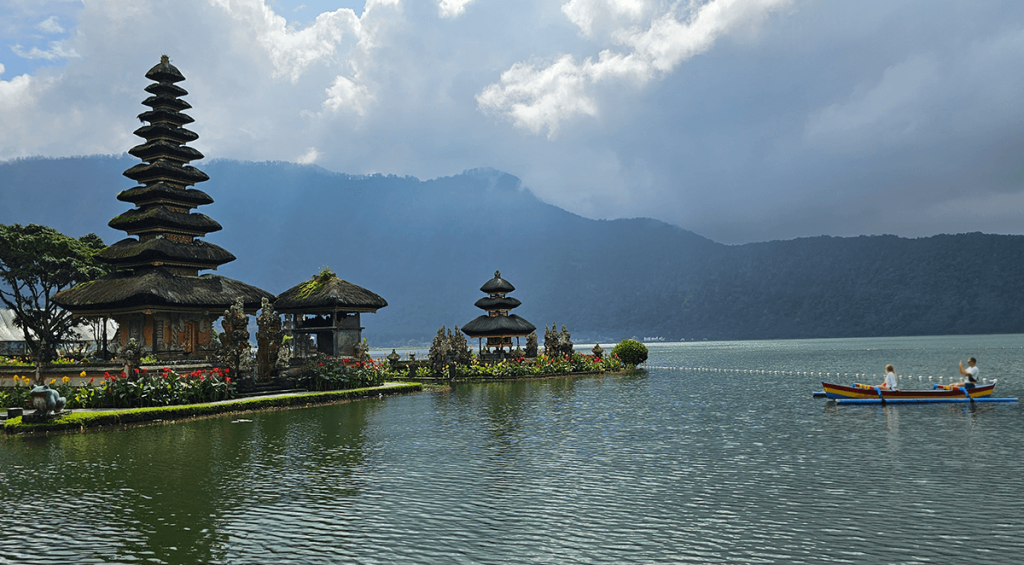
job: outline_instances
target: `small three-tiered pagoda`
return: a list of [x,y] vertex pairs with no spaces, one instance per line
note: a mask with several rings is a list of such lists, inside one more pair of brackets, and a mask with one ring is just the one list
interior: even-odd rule
[[124,175],[140,184],[118,194],[117,199],[137,206],[111,220],[108,225],[131,236],[110,246],[97,256],[112,267],[110,275],[59,293],[53,300],[77,316],[114,318],[120,326],[120,343],[134,337],[146,353],[165,359],[211,357],[217,344],[213,322],[240,297],[249,313],[257,311],[263,298],[273,299],[272,294],[237,280],[198,272],[233,261],[236,257],[223,248],[199,239],[222,228],[216,220],[191,210],[214,201],[207,193],[190,187],[210,177],[187,163],[204,158],[200,152],[186,145],[199,135],[181,126],[195,121],[181,111],[192,107],[180,98],[188,93],[176,83],[186,80],[165,55],[145,76],[155,82],[144,89],[152,95],[142,103],[151,108],[137,117],[147,124],[133,132],[146,141],[128,152],[144,162],[125,170]]
[[[480,290],[489,296],[478,300],[474,305],[488,312],[466,324],[461,330],[470,337],[478,339],[481,354],[506,351],[512,353],[512,338],[516,337],[516,345],[519,346],[519,337],[526,336],[535,331],[535,326],[523,318],[508,312],[522,304],[518,299],[506,295],[516,289],[513,285],[501,277],[500,271],[496,271],[494,277],[483,285]],[[486,345],[482,342],[486,337]]]

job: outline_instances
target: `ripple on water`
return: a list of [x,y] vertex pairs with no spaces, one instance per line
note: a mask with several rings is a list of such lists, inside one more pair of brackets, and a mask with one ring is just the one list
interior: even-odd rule
[[[257,414],[243,425],[215,419],[114,433],[59,437],[0,446],[0,496],[22,514],[0,516],[0,556],[13,563],[41,563],[47,560],[24,549],[27,538],[60,545],[59,561],[106,563],[145,562],[419,563],[544,562],[567,563],[939,563],[962,562],[1016,563],[1024,548],[1024,503],[1020,497],[1021,407],[1013,405],[955,406],[831,407],[808,396],[819,385],[815,376],[769,376],[759,371],[871,372],[874,365],[923,366],[948,353],[948,342],[940,339],[887,348],[884,339],[867,348],[857,341],[653,347],[651,363],[660,367],[640,376],[458,386],[450,394],[429,394],[303,410]],[[978,348],[989,369],[1020,363],[1018,348]],[[1010,393],[1021,384],[1009,370],[1001,379]],[[725,372],[679,370],[694,366],[748,370]]]

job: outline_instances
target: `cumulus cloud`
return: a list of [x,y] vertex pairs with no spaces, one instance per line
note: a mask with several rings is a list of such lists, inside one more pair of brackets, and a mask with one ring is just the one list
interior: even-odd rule
[[66,30],[59,24],[56,16],[50,16],[50,17],[36,25],[36,29],[48,34],[56,34],[65,33]]
[[[627,53],[618,53],[609,49],[602,51],[596,59],[587,58],[579,62],[566,54],[539,70],[534,64],[518,63],[502,74],[500,83],[487,86],[476,99],[482,110],[510,119],[517,126],[535,133],[547,128],[549,138],[554,136],[563,121],[579,115],[597,115],[597,105],[591,92],[596,85],[609,81],[627,81],[641,85],[661,74],[672,71],[681,62],[708,49],[718,37],[741,25],[751,25],[761,21],[773,10],[788,4],[790,0],[714,0],[698,7],[689,7],[682,18],[675,3],[643,28],[637,26],[620,28],[612,34],[615,42],[632,50]],[[563,5],[565,14],[586,33],[590,32],[598,7],[627,20],[639,14],[644,6],[640,2],[581,0]]]
[[571,0],[562,6],[561,10],[570,21],[579,28],[585,36],[592,36],[595,32],[595,28],[620,27],[623,23],[632,24],[639,21],[644,14],[654,9],[653,3],[643,0]]
[[472,3],[475,0],[438,0],[439,15],[445,18],[453,18],[458,16],[465,12],[466,6]]
[[[0,25],[0,45],[8,52],[0,76],[0,159],[37,155],[120,154],[140,141],[133,135],[148,81],[142,75],[166,53],[183,73],[198,141],[191,144],[210,158],[295,161],[353,174],[391,173],[431,178],[489,166],[517,175],[541,199],[590,217],[653,216],[727,243],[822,234],[893,233],[925,236],[949,229],[1018,233],[1024,184],[1019,165],[1024,149],[1024,109],[1018,104],[1024,76],[1024,4],[934,5],[922,20],[917,3],[874,5],[768,0],[528,0],[480,2],[368,0],[362,10],[335,9],[297,19],[288,0],[179,0],[175,2],[59,2],[60,11],[19,0]],[[965,193],[976,197],[976,218],[953,217]],[[66,34],[56,37],[37,27],[52,15]]]
[[33,47],[27,50],[20,45],[16,45],[12,46],[13,52],[20,57],[28,59],[43,59],[52,61],[79,57],[78,53],[72,48],[68,48],[65,41],[51,41],[48,49],[42,50],[37,47]]
[[365,115],[367,107],[372,101],[373,97],[365,85],[358,84],[347,78],[339,75],[334,80],[331,86],[326,89],[327,97],[323,104],[324,108],[335,112],[349,110],[361,116]]
[[306,165],[315,163],[319,156],[319,151],[314,147],[310,147],[301,155],[296,158],[295,161],[296,163]]
[[252,34],[255,40],[265,51],[273,64],[276,76],[287,76],[294,84],[311,64],[330,59],[344,39],[350,36],[358,37],[360,30],[360,20],[352,9],[346,8],[320,14],[312,25],[300,30],[290,29],[285,18],[277,14],[262,0],[210,0],[213,4],[220,7],[234,19],[243,24],[244,33]]

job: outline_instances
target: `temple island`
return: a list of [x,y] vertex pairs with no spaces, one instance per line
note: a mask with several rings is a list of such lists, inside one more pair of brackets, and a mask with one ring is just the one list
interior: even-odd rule
[[[141,419],[187,417],[200,413],[186,406],[236,399],[239,394],[286,390],[293,392],[276,405],[299,405],[423,388],[419,383],[395,384],[398,380],[443,381],[543,377],[618,371],[624,366],[615,355],[605,356],[599,345],[588,356],[574,350],[568,330],[545,329],[544,352],[539,351],[535,325],[510,312],[522,303],[508,294],[516,289],[498,272],[479,289],[486,294],[474,304],[486,312],[453,332],[441,327],[426,359],[403,359],[395,352],[383,359],[370,358],[360,316],[389,306],[382,296],[338,277],[328,268],[276,296],[251,284],[206,272],[237,259],[228,251],[203,239],[223,226],[197,209],[214,202],[212,196],[194,187],[210,178],[190,163],[205,156],[188,145],[199,137],[185,126],[192,124],[181,72],[165,56],[144,75],[153,82],[145,87],[147,110],[137,116],[143,125],[133,132],[145,141],[128,152],[142,161],[122,173],[138,185],[118,193],[116,199],[134,206],[107,223],[127,236],[102,250],[96,258],[108,267],[106,275],[56,294],[53,301],[76,317],[117,323],[111,347],[118,362],[74,366],[74,377],[48,374],[42,383],[18,374],[19,368],[0,367],[5,386],[0,387],[0,405],[9,407],[4,429],[17,432],[23,409],[35,407],[35,422],[51,422],[55,429],[125,422],[124,418],[75,414],[77,419],[64,420],[64,408],[149,409]],[[248,317],[257,313],[257,351],[252,350]],[[276,404],[267,400],[254,403],[238,402],[237,409],[257,409]],[[465,336],[478,340],[476,353],[469,347]],[[218,404],[215,412],[237,408]],[[219,319],[224,332],[214,327]]]

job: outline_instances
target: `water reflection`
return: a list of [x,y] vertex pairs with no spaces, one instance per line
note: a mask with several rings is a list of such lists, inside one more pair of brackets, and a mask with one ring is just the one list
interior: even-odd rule
[[[58,560],[108,562],[463,563],[784,562],[972,562],[981,547],[988,563],[1015,563],[1024,546],[1019,460],[1024,444],[1019,405],[835,406],[809,397],[821,384],[813,377],[782,377],[753,370],[820,370],[879,364],[875,356],[903,366],[922,365],[949,347],[941,340],[894,341],[896,346],[876,352],[859,341],[820,342],[825,351],[782,343],[652,347],[652,370],[640,375],[458,386],[447,392],[300,410],[201,421],[118,432],[0,443],[0,496],[20,514],[0,516],[0,556],[14,563],[44,561],[22,542],[30,536],[68,545]],[[989,348],[984,357],[991,371],[1018,356],[1020,350]],[[682,370],[697,359],[712,366],[746,369],[746,373],[700,373]],[[984,484],[966,496],[958,494],[969,484]],[[1006,395],[1021,384],[1008,375]],[[959,523],[984,524],[985,528],[961,529]],[[963,346],[973,353],[984,350],[973,343]],[[37,501],[56,507],[45,512]]]

